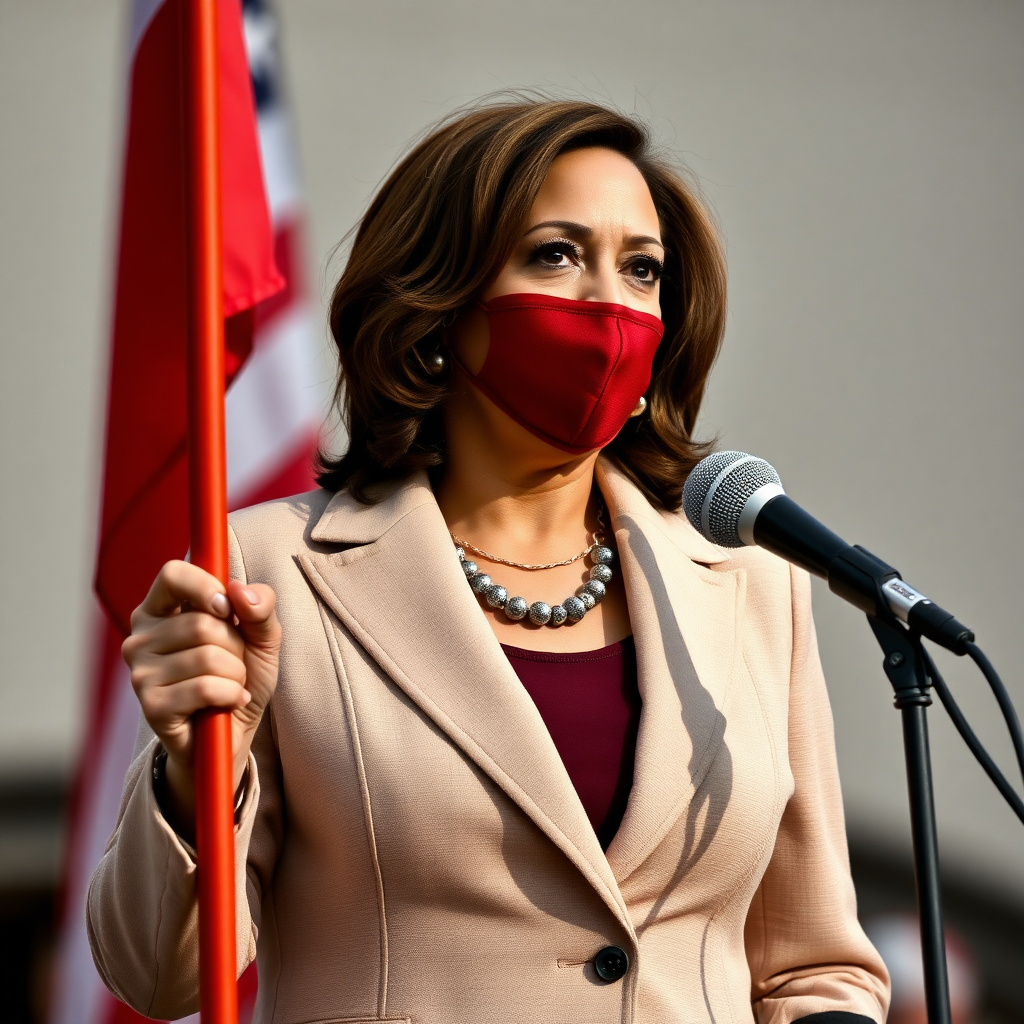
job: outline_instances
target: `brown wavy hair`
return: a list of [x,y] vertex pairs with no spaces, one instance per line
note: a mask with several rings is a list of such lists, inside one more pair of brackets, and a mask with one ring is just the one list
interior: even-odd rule
[[357,499],[370,504],[372,484],[443,465],[446,450],[440,410],[450,390],[449,378],[430,373],[431,358],[443,347],[442,332],[498,273],[514,251],[525,221],[553,160],[566,151],[598,146],[617,151],[634,163],[648,184],[659,217],[667,254],[660,299],[665,334],[655,359],[646,415],[631,419],[605,451],[658,508],[678,510],[686,476],[708,448],[691,437],[709,376],[720,346],[726,314],[726,282],[723,256],[715,227],[684,174],[653,150],[647,128],[635,119],[590,102],[516,99],[487,103],[459,112],[434,127],[387,178],[360,222],[345,269],[333,292],[328,322],[339,353],[340,369],[335,395],[350,439],[346,452],[336,459],[321,450],[319,484],[330,490],[347,487]]

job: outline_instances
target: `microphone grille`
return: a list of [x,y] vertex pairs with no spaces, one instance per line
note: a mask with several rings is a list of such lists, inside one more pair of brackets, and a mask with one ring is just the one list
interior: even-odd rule
[[706,539],[722,547],[743,547],[738,530],[741,516],[748,500],[755,491],[768,484],[781,485],[781,480],[775,469],[766,461],[742,452],[725,451],[714,453],[701,460],[688,477],[684,488],[683,505],[688,520]]

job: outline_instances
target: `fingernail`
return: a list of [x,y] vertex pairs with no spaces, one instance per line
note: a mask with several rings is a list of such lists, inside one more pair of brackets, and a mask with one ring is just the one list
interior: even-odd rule
[[260,599],[258,593],[249,588],[244,588],[242,592],[251,605],[257,605]]
[[212,611],[219,616],[224,617],[228,615],[231,610],[230,603],[226,595],[222,593],[218,593],[213,596],[210,601],[210,606]]

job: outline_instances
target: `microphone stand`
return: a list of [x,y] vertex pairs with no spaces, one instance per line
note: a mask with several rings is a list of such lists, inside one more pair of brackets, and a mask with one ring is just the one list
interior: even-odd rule
[[894,620],[868,614],[868,622],[885,655],[883,669],[894,691],[894,704],[901,712],[912,830],[916,891],[920,922],[927,1017],[929,1024],[951,1024],[951,1017],[939,874],[937,834],[933,795],[932,773],[926,712],[932,701],[930,693],[931,685],[922,655],[920,638]]

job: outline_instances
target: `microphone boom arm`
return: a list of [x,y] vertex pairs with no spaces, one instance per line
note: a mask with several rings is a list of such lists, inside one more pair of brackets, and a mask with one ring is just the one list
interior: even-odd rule
[[882,619],[894,616],[908,625],[912,631],[961,656],[968,652],[967,644],[974,641],[973,632],[936,604],[904,582],[898,571],[859,545],[851,546],[805,511],[784,493],[777,492],[757,508],[751,531],[752,541],[826,580],[833,592],[873,618]]

